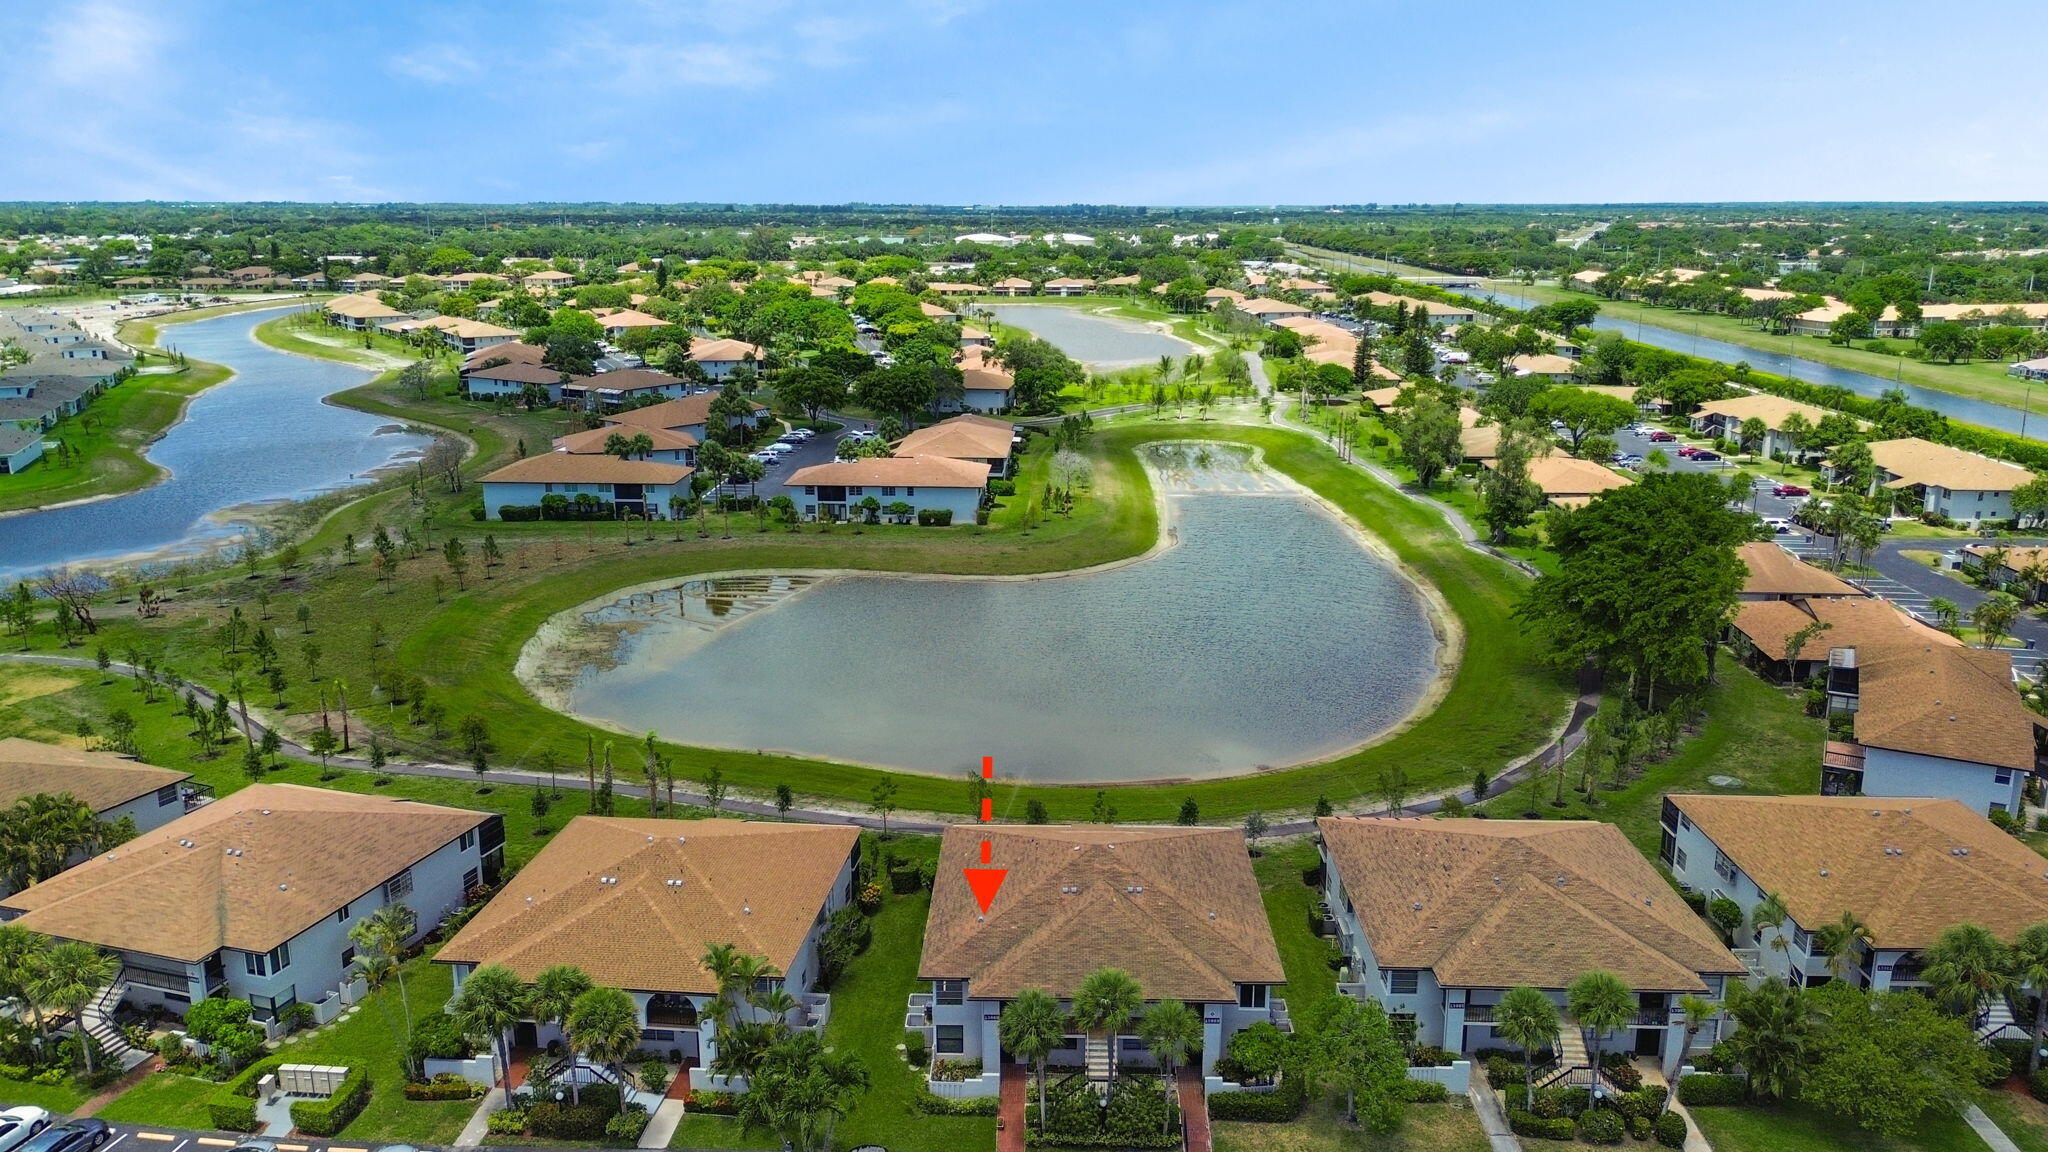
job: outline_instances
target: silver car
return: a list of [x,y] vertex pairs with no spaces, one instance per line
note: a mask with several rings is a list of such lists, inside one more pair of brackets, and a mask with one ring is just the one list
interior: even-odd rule
[[30,1106],[22,1106],[0,1111],[0,1152],[14,1148],[45,1129],[51,1121],[51,1115],[46,1109]]

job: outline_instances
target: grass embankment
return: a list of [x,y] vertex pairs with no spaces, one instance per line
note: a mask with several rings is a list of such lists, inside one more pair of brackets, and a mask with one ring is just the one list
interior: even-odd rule
[[1751,320],[1719,313],[1710,313],[1655,306],[1637,301],[1609,300],[1546,285],[1502,284],[1501,289],[1544,303],[1565,299],[1598,299],[1603,318],[1662,329],[1681,335],[1693,335],[1872,375],[1884,379],[2018,407],[2026,403],[2028,383],[2007,375],[2004,361],[1968,361],[1951,364],[1918,360],[1902,353],[1915,347],[1914,341],[1889,339],[1876,342],[1902,354],[1867,351],[1860,340],[1853,346],[1836,345],[1819,336],[1766,334]]
[[[1763,681],[1722,652],[1719,665],[1719,683],[1707,692],[1705,720],[1699,730],[1684,737],[1670,756],[1639,768],[1636,776],[1617,791],[1597,786],[1591,804],[1576,788],[1583,774],[1583,755],[1575,755],[1565,763],[1564,807],[1552,806],[1558,788],[1554,772],[1491,798],[1482,808],[1497,818],[1517,818],[1532,807],[1545,818],[1595,819],[1617,824],[1647,857],[1657,858],[1662,797],[1667,793],[1706,792],[1741,794],[1812,794],[1818,792],[1823,731],[1820,721],[1804,716],[1799,699]],[[1709,775],[1739,779],[1741,784],[1724,788],[1708,783]]]
[[1881,1137],[1854,1127],[1815,1110],[1796,1105],[1776,1107],[1698,1107],[1690,1111],[1715,1152],[1984,1152],[1985,1142],[1953,1111],[1930,1115],[1911,1136],[1899,1138]]
[[[1116,807],[1126,821],[1169,821],[1190,794],[1210,820],[1307,807],[1320,795],[1340,804],[1371,791],[1383,769],[1399,765],[1417,791],[1464,782],[1481,765],[1492,770],[1537,746],[1561,717],[1571,690],[1541,666],[1536,645],[1509,617],[1524,578],[1459,544],[1434,513],[1392,493],[1305,435],[1279,429],[1141,422],[1103,428],[1088,449],[1097,462],[1095,489],[1076,514],[1025,529],[1003,510],[988,530],[885,528],[757,532],[749,517],[736,517],[729,540],[716,516],[702,539],[686,525],[474,524],[461,510],[475,495],[428,492],[425,519],[402,488],[348,506],[322,529],[316,564],[286,575],[216,572],[181,590],[162,619],[142,622],[118,607],[103,613],[103,640],[118,657],[133,647],[189,678],[227,685],[217,633],[235,606],[253,619],[260,589],[273,596],[289,684],[282,712],[290,728],[313,728],[319,688],[345,681],[358,701],[370,693],[374,662],[389,661],[422,677],[451,720],[474,714],[486,720],[495,749],[490,763],[532,767],[543,752],[580,764],[588,739],[620,744],[620,737],[552,712],[533,702],[512,672],[521,646],[548,617],[617,588],[723,570],[839,567],[977,575],[1057,571],[1131,557],[1157,539],[1156,506],[1134,446],[1156,438],[1197,436],[1260,446],[1268,464],[1320,493],[1387,543],[1403,562],[1441,591],[1467,634],[1462,662],[1442,704],[1405,731],[1369,749],[1328,762],[1274,773],[1165,788],[1121,788]],[[960,811],[966,800],[961,782],[799,758],[671,745],[666,748],[686,781],[719,768],[729,786],[763,792],[787,782],[806,801],[863,807],[882,779],[898,780],[897,805],[905,810]],[[339,563],[324,547],[347,529],[364,545],[372,521],[419,531],[422,552],[379,581],[364,549],[354,564]],[[1003,786],[1005,811],[1042,799],[1054,820],[1087,818],[1095,787]],[[462,759],[448,736],[379,716],[392,746],[417,755]],[[462,589],[438,554],[451,534],[466,540],[472,564]],[[480,546],[487,530],[511,555],[486,574]],[[304,598],[314,631],[300,636],[286,607]],[[320,646],[319,686],[311,682],[302,650],[307,640]],[[55,639],[40,633],[33,643],[52,650]]]
[[[201,309],[130,322],[122,326],[122,338],[144,354],[137,363],[143,369],[169,368],[173,371],[146,371],[110,388],[80,413],[61,421],[44,435],[51,446],[40,460],[21,473],[0,476],[0,513],[48,507],[60,503],[125,494],[155,483],[165,472],[144,457],[144,451],[182,417],[187,404],[197,394],[230,378],[232,371],[220,365],[194,360],[179,368],[165,356],[160,341],[167,327],[235,312],[279,306],[269,301],[254,304]],[[61,457],[54,445],[60,441],[68,449]]]

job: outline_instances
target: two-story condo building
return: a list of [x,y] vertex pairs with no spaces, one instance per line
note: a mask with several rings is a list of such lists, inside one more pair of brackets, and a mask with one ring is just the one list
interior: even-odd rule
[[[709,389],[683,395],[677,399],[643,407],[608,413],[602,418],[607,425],[618,426],[629,432],[634,429],[665,429],[688,434],[701,443],[710,437],[710,408],[721,389]],[[765,407],[749,400],[747,416],[727,416],[726,427],[745,425],[756,428],[767,415]]]
[[[1611,972],[1635,992],[1640,1007],[1633,1021],[1601,1039],[1601,1048],[1657,1058],[1670,1075],[1686,1055],[1685,1023],[1675,1004],[1684,994],[1720,999],[1727,979],[1746,970],[1614,825],[1600,822],[1327,817],[1317,820],[1327,901],[1350,972],[1340,991],[1380,1001],[1391,1015],[1412,1019],[1418,1040],[1461,1053],[1489,1047],[1514,1047],[1493,1032],[1493,1011],[1506,990],[1519,986],[1537,987],[1563,1006],[1569,984],[1591,969]],[[1567,1024],[1560,1042],[1558,1074],[1592,1080],[1583,1033]],[[1694,1042],[1711,1045],[1717,1032],[1710,1023]]]
[[[853,900],[858,830],[850,827],[719,820],[687,821],[579,816],[574,819],[441,949],[435,960],[454,967],[457,992],[471,971],[497,963],[529,982],[552,965],[576,965],[597,984],[629,991],[640,1011],[644,1046],[665,1053],[675,1049],[694,1062],[690,1081],[696,1089],[728,1087],[706,1070],[716,1057],[717,1023],[705,1010],[721,989],[700,960],[712,945],[729,944],[776,967],[773,982],[798,1000],[788,1022],[798,1028],[821,1027],[829,1016],[829,997],[814,991],[819,972],[818,944],[832,913]],[[561,1038],[557,1025],[529,1020],[514,1027],[514,1047],[531,1049]]]
[[557,451],[526,457],[480,478],[486,519],[503,520],[505,508],[549,508],[551,497],[561,497],[573,504],[584,494],[633,516],[667,517],[672,497],[690,498],[693,466],[651,460],[623,459],[609,454]]
[[[1960,640],[1918,621],[1887,600],[1859,595],[1752,600],[1739,603],[1730,624],[1730,637],[1738,653],[1768,679],[1801,682],[1826,670],[1831,662],[1846,659],[1835,653],[1850,650],[1871,656],[1897,648],[1960,647]],[[1805,637],[1796,646],[1794,637]]]
[[689,433],[656,427],[652,428],[623,425],[605,425],[598,428],[572,433],[555,439],[552,443],[557,451],[580,455],[612,454],[610,448],[618,437],[630,442],[641,436],[647,437],[645,448],[626,458],[677,464],[694,465],[699,441]]
[[[905,1026],[928,1033],[936,1060],[980,1062],[980,1077],[944,1087],[950,1094],[995,1095],[1003,1059],[998,1022],[1004,1004],[1029,988],[1067,1002],[1087,975],[1104,968],[1118,968],[1136,980],[1147,1003],[1177,998],[1203,1018],[1202,1071],[1210,1075],[1230,1036],[1257,1021],[1289,1026],[1285,1003],[1276,995],[1285,979],[1241,833],[1233,829],[1189,827],[1035,826],[950,826],[943,840],[937,875],[956,878],[935,888],[918,973],[932,988],[911,997]],[[1117,1063],[1151,1063],[1134,1025],[1117,1036],[1071,1034],[1049,1062],[1086,1069],[1091,1079],[1106,1080]],[[965,867],[980,866],[982,841],[990,842],[989,860],[1009,872],[984,915],[967,885],[957,881]],[[1226,1085],[1212,1075],[1210,1091]]]
[[[1700,795],[1667,795],[1662,811],[1661,859],[1678,882],[1695,892],[1732,899],[1747,916],[1742,957],[1760,973],[1810,987],[1843,976],[1870,990],[1920,986],[1921,953],[1949,926],[1978,923],[2008,942],[2026,926],[2048,920],[2048,877],[2040,855],[1953,799]],[[1869,934],[1834,965],[1815,939],[1818,931],[1853,913]],[[1755,923],[1753,913],[1769,894],[1777,896],[1789,915],[1777,929]]]
[[321,1023],[333,1019],[343,1007],[343,988],[357,980],[349,928],[387,904],[404,903],[416,915],[418,939],[463,905],[467,892],[495,881],[504,857],[502,817],[473,811],[295,785],[253,784],[0,901],[0,916],[57,939],[88,942],[118,954],[123,1000],[179,1013],[208,995],[250,1000],[255,1018],[268,1022],[296,1002],[312,1003]]
[[560,403],[563,386],[570,379],[564,372],[536,363],[509,360],[503,363],[466,372],[461,377],[464,390],[473,399],[500,396],[524,397],[529,388],[539,388],[551,403]]
[[969,413],[960,415],[913,431],[892,445],[893,455],[938,457],[986,464],[991,478],[1002,478],[1010,475],[1010,463],[1016,440],[1016,426],[1007,420]]
[[2016,515],[2010,500],[2014,490],[2032,479],[2032,473],[2019,466],[1917,438],[1907,438],[1870,442],[1869,448],[1875,467],[1868,495],[1877,495],[1881,490],[1894,493],[1904,507],[1935,513],[1972,526],[1982,521],[2010,519]]
[[1740,441],[1742,425],[1752,419],[1760,421],[1766,430],[1760,447],[1767,459],[1794,452],[1793,439],[1783,430],[1792,416],[1797,415],[1811,427],[1830,414],[1827,410],[1774,395],[1758,393],[1731,397],[1702,404],[1690,417],[1693,431],[1734,441]]
[[[130,819],[139,833],[154,830],[204,802],[211,791],[189,783],[191,774],[153,766],[111,753],[73,749],[16,737],[0,738],[0,810],[33,795],[68,795],[91,809],[98,821],[110,824]],[[0,873],[0,896],[12,891],[7,875]],[[82,856],[66,863],[78,864]]]
[[1863,597],[1867,593],[1824,569],[1807,563],[1785,548],[1771,541],[1753,541],[1738,546],[1736,550],[1748,573],[1738,599],[1743,602],[1791,600],[1804,598]]
[[[883,516],[909,521],[925,510],[950,512],[950,525],[973,525],[987,483],[990,468],[983,462],[934,456],[893,456],[835,461],[798,468],[781,485],[803,519],[842,520],[861,514],[861,506],[869,497],[876,500]],[[888,511],[895,504],[907,505],[910,512]]]

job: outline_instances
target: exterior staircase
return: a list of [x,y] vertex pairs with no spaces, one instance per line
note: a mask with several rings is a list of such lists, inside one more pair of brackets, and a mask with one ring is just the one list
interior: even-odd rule
[[113,981],[99,992],[81,1014],[79,1025],[98,1046],[105,1064],[126,1070],[142,1062],[150,1054],[128,1043],[112,1016],[127,992],[126,972],[117,972]]
[[1557,1058],[1538,1069],[1534,1085],[1539,1088],[1562,1084],[1569,1086],[1590,1086],[1592,1082],[1591,1060],[1585,1045],[1583,1032],[1579,1028],[1566,1024],[1559,1032]]
[[1995,995],[1975,1019],[1975,1034],[1980,1044],[2003,1038],[2026,1038],[2029,1032],[2018,1024],[2005,997]]
[[1084,1050],[1086,1074],[1089,1085],[1099,1093],[1106,1095],[1113,1077],[1112,1037],[1091,1035],[1086,1039]]

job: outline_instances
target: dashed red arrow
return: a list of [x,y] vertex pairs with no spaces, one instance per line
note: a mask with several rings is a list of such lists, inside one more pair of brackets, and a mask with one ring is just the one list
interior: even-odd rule
[[[965,867],[963,872],[983,914],[987,913],[1007,876],[1008,869],[991,867],[992,855],[991,842],[985,837],[980,844],[980,867]],[[993,820],[992,799],[984,797],[982,801],[980,819],[984,824]],[[993,778],[993,756],[983,756],[982,776],[986,781]]]

